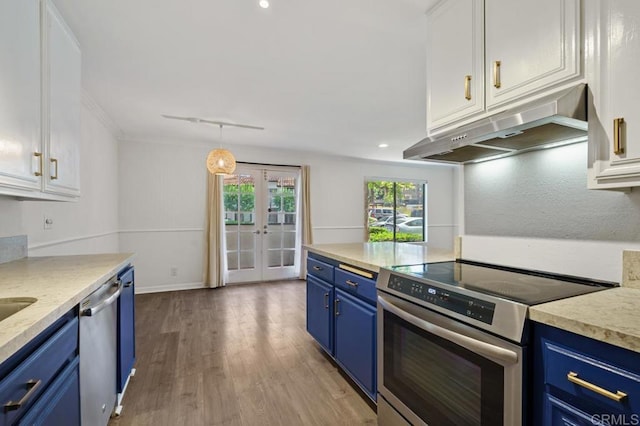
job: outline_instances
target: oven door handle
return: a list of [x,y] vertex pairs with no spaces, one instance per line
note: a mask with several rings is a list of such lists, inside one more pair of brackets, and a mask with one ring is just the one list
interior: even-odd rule
[[394,314],[408,322],[423,330],[457,344],[471,351],[481,355],[501,361],[505,364],[516,364],[518,361],[518,354],[510,350],[481,341],[449,330],[417,317],[403,310],[382,296],[379,295],[377,299],[379,304],[386,310]]

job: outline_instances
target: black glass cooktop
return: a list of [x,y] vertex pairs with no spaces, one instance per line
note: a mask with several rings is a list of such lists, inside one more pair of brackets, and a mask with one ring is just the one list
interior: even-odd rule
[[576,277],[551,274],[537,271],[530,271],[466,261],[452,261],[446,262],[413,265],[397,266],[391,267],[394,271],[418,277],[435,282],[499,297],[528,305],[533,305],[598,291],[608,287],[618,286],[614,283],[592,280]]

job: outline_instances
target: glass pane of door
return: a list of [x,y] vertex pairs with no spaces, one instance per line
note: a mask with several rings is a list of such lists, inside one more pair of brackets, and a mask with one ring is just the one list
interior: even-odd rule
[[260,280],[259,259],[257,255],[257,226],[256,221],[258,217],[256,209],[256,191],[257,173],[245,172],[234,175],[229,175],[224,178],[224,186],[223,193],[224,201],[227,265],[230,275],[230,281]]
[[294,172],[266,170],[265,174],[266,188],[266,223],[264,228],[267,232],[267,237],[264,242],[265,265],[271,270],[269,275],[274,278],[281,278],[290,277],[295,261],[297,213],[297,194],[296,187],[298,174]]

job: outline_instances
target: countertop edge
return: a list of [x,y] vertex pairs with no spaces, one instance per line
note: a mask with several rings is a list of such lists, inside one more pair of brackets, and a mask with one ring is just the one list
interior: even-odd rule
[[[598,322],[600,317],[596,312],[587,319],[571,315],[571,310],[565,307],[573,305],[583,312],[587,309],[583,303],[585,295],[529,307],[529,318],[536,322],[563,330],[629,350],[640,353],[640,331],[631,330],[625,331],[622,326],[618,327],[604,323],[604,321]],[[627,296],[630,290],[640,298],[640,290],[619,287],[614,289],[605,290],[601,293],[618,291],[616,295]],[[553,311],[560,308],[564,312],[560,313]],[[596,295],[602,292],[598,292],[591,295]],[[607,305],[605,300],[602,305]],[[611,322],[611,316],[607,319]]]
[[29,325],[23,330],[15,334],[13,338],[8,339],[0,348],[0,364],[7,360],[29,342],[66,313],[105,282],[133,261],[135,254],[129,253],[121,253],[124,255],[128,255],[128,257],[110,269],[93,282],[86,285],[83,289],[72,296],[66,301],[60,304],[44,316],[36,320],[33,324]]
[[364,262],[342,255],[336,253],[323,250],[316,247],[306,245],[302,247],[308,251],[339,261],[348,263],[351,265],[360,267],[376,273],[380,272],[381,266],[369,263]]

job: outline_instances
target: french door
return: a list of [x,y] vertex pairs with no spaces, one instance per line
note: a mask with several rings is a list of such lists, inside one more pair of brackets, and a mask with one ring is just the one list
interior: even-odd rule
[[298,199],[299,169],[284,167],[264,167],[239,164],[234,175],[225,176],[224,183],[225,230],[227,265],[230,283],[263,281],[293,278],[297,276],[296,270],[299,257],[300,243],[298,236]]

